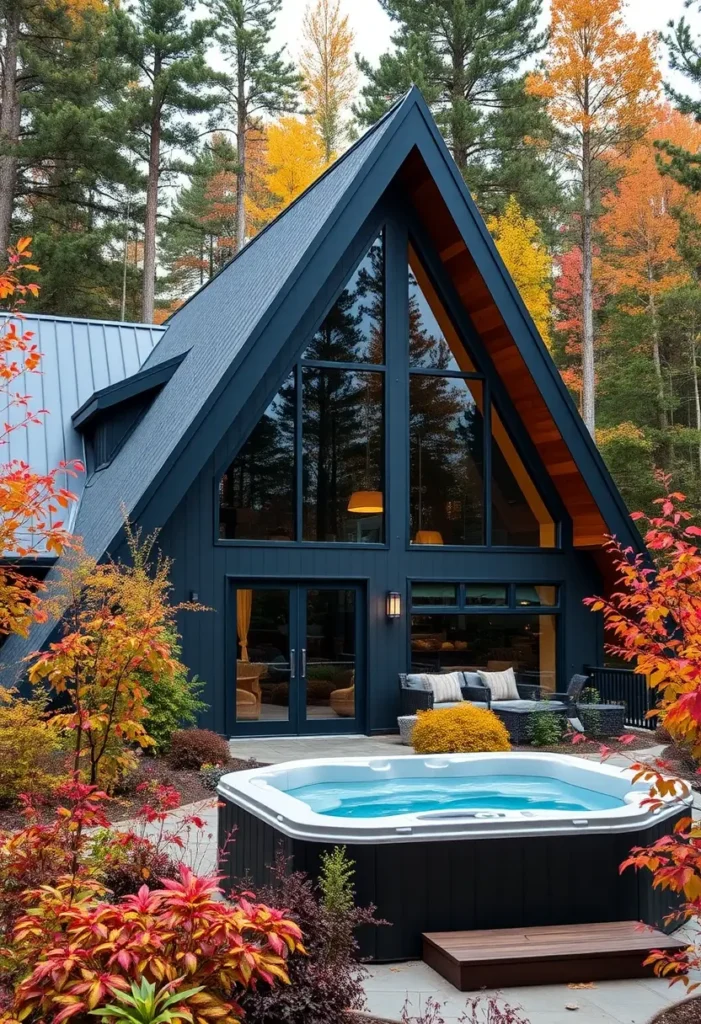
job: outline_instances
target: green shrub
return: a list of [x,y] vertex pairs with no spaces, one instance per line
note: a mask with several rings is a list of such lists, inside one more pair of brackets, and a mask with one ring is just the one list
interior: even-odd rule
[[186,770],[200,770],[203,765],[226,765],[230,759],[230,752],[228,743],[223,737],[209,730],[197,729],[177,730],[172,734],[170,750],[168,754],[168,761],[172,768]]
[[416,752],[422,754],[439,753],[507,751],[511,749],[508,731],[496,714],[491,711],[476,707],[468,701],[451,708],[420,711],[412,735],[412,742]]
[[564,734],[565,722],[561,716],[552,711],[544,709],[536,711],[529,716],[528,735],[531,743],[535,746],[554,746],[560,743]]
[[598,704],[602,703],[600,694],[597,688],[593,687],[585,687],[582,691],[578,701],[579,704],[588,704],[586,705]]
[[[164,754],[169,750],[172,736],[175,731],[194,725],[197,721],[198,715],[208,709],[208,705],[199,698],[204,685],[195,675],[191,680],[187,672],[183,671],[168,679],[158,680],[151,678],[144,682],[149,695],[144,702],[148,711],[148,716],[144,723],[148,733],[155,742],[155,746],[151,748],[153,753]],[[180,649],[176,637],[173,637],[173,654],[179,661]]]
[[0,690],[0,802],[13,802],[23,793],[39,795],[51,792],[62,780],[56,772],[56,763],[52,764],[52,757],[60,748],[59,738],[46,719],[46,699],[38,697],[30,699],[19,698],[12,692]]

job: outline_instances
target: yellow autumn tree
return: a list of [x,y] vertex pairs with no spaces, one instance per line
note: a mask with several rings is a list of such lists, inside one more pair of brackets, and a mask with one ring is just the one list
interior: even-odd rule
[[550,328],[551,309],[550,292],[552,261],[538,225],[533,219],[523,214],[515,197],[511,195],[501,216],[491,218],[487,224],[500,253],[542,338],[549,348],[551,343]]
[[272,201],[266,210],[271,218],[276,216],[310,185],[329,164],[325,154],[324,144],[311,117],[301,118],[287,115],[269,127],[267,134],[267,153],[268,169],[264,179]]
[[354,34],[346,15],[342,14],[340,0],[316,0],[306,8],[303,24],[303,47],[300,62],[306,93],[306,103],[323,140],[326,160],[330,161],[340,146],[343,135],[343,110],[352,98],[357,80],[353,55]]
[[593,270],[594,248],[593,232],[603,196],[615,184],[612,169],[620,156],[645,135],[658,101],[660,74],[656,61],[654,36],[639,37],[628,29],[624,21],[625,0],[552,0],[552,24],[544,70],[527,77],[527,92],[545,101],[556,130],[556,150],[574,172],[582,233],[582,409],[584,421],[593,436],[595,431],[594,296]]

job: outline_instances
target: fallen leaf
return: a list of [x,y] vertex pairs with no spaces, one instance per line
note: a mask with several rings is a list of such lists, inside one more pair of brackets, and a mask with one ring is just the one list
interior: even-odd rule
[[577,1011],[579,1008],[578,1004],[572,1003],[568,1004],[566,1004],[565,1009],[569,1011]]
[[567,987],[570,989],[595,989],[596,987],[595,983],[590,982],[588,983],[569,983]]

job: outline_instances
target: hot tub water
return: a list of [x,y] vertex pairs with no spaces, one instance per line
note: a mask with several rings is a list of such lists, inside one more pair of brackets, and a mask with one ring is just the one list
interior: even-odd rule
[[462,778],[399,778],[341,782],[321,782],[287,790],[288,795],[301,801],[318,814],[347,818],[379,818],[397,815],[457,810],[472,811],[559,811],[582,812],[613,809],[625,805],[622,798],[550,777],[530,775],[494,775]]

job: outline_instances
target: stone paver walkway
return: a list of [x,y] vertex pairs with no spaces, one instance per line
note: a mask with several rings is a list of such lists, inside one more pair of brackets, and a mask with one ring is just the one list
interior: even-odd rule
[[[647,1024],[656,1013],[684,998],[684,991],[676,985],[672,990],[666,981],[655,979],[628,981],[598,982],[587,988],[572,989],[565,985],[537,986],[505,989],[500,994],[501,999],[522,1009],[522,1014],[533,1024],[560,1024],[571,1020],[572,1024]],[[445,1024],[457,1024],[466,1004],[467,993],[459,993],[439,975],[422,962],[410,962],[401,964],[373,966],[365,983],[368,1011],[389,1020],[400,1021],[403,1007],[408,1000],[409,1016],[417,1016],[425,1007],[430,996],[442,1004],[441,1017]]]

